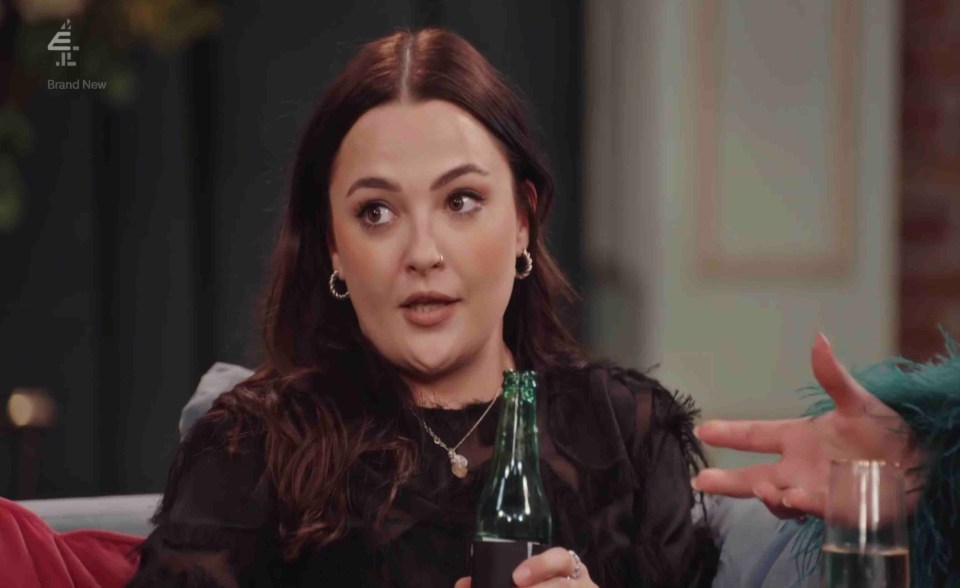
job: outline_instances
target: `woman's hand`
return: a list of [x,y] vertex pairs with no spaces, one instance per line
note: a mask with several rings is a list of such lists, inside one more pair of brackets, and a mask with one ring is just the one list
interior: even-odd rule
[[[703,470],[693,481],[694,487],[708,493],[740,497],[758,496],[773,514],[782,518],[794,518],[808,513],[820,517],[824,514],[831,459],[871,459],[897,463],[906,468],[921,465],[924,457],[910,429],[897,413],[860,386],[835,357],[826,338],[820,333],[812,350],[812,366],[816,379],[834,401],[837,408],[821,416],[772,421],[709,421],[696,428],[695,435],[710,445],[746,451],[781,454],[781,458],[777,463],[730,470],[711,468]],[[908,503],[912,510],[919,493],[909,491],[923,484],[918,475],[907,472]]]
[[[517,567],[513,574],[513,581],[518,587],[527,588],[556,588],[563,587],[586,588],[599,588],[593,582],[585,565],[581,563],[578,578],[572,579],[578,562],[569,550],[559,547],[553,547],[535,556],[530,557]],[[471,579],[464,577],[457,581],[454,588],[471,588]]]

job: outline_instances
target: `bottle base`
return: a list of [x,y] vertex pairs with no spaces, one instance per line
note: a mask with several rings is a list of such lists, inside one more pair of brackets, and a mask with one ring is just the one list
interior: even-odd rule
[[525,560],[546,550],[549,546],[533,541],[519,541],[484,538],[474,540],[471,551],[471,588],[500,588],[515,587],[512,577],[514,570]]

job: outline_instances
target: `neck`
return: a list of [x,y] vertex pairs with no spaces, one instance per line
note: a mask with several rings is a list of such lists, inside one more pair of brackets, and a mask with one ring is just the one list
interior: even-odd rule
[[428,379],[418,378],[414,375],[404,375],[403,378],[412,390],[416,404],[427,407],[459,408],[471,403],[491,401],[499,392],[504,370],[515,369],[515,363],[509,348],[501,340],[498,345],[484,350],[476,356],[474,360]]

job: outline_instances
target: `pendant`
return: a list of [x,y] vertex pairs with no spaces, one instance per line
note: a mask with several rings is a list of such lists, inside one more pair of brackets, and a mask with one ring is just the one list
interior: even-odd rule
[[465,478],[468,472],[468,460],[464,456],[452,451],[449,453],[452,473],[459,478]]

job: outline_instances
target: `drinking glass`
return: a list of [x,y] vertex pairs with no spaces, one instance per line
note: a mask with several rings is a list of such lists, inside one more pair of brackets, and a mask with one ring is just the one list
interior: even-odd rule
[[824,525],[820,580],[822,588],[908,588],[910,583],[909,550],[903,470],[896,465],[878,461],[832,461]]

